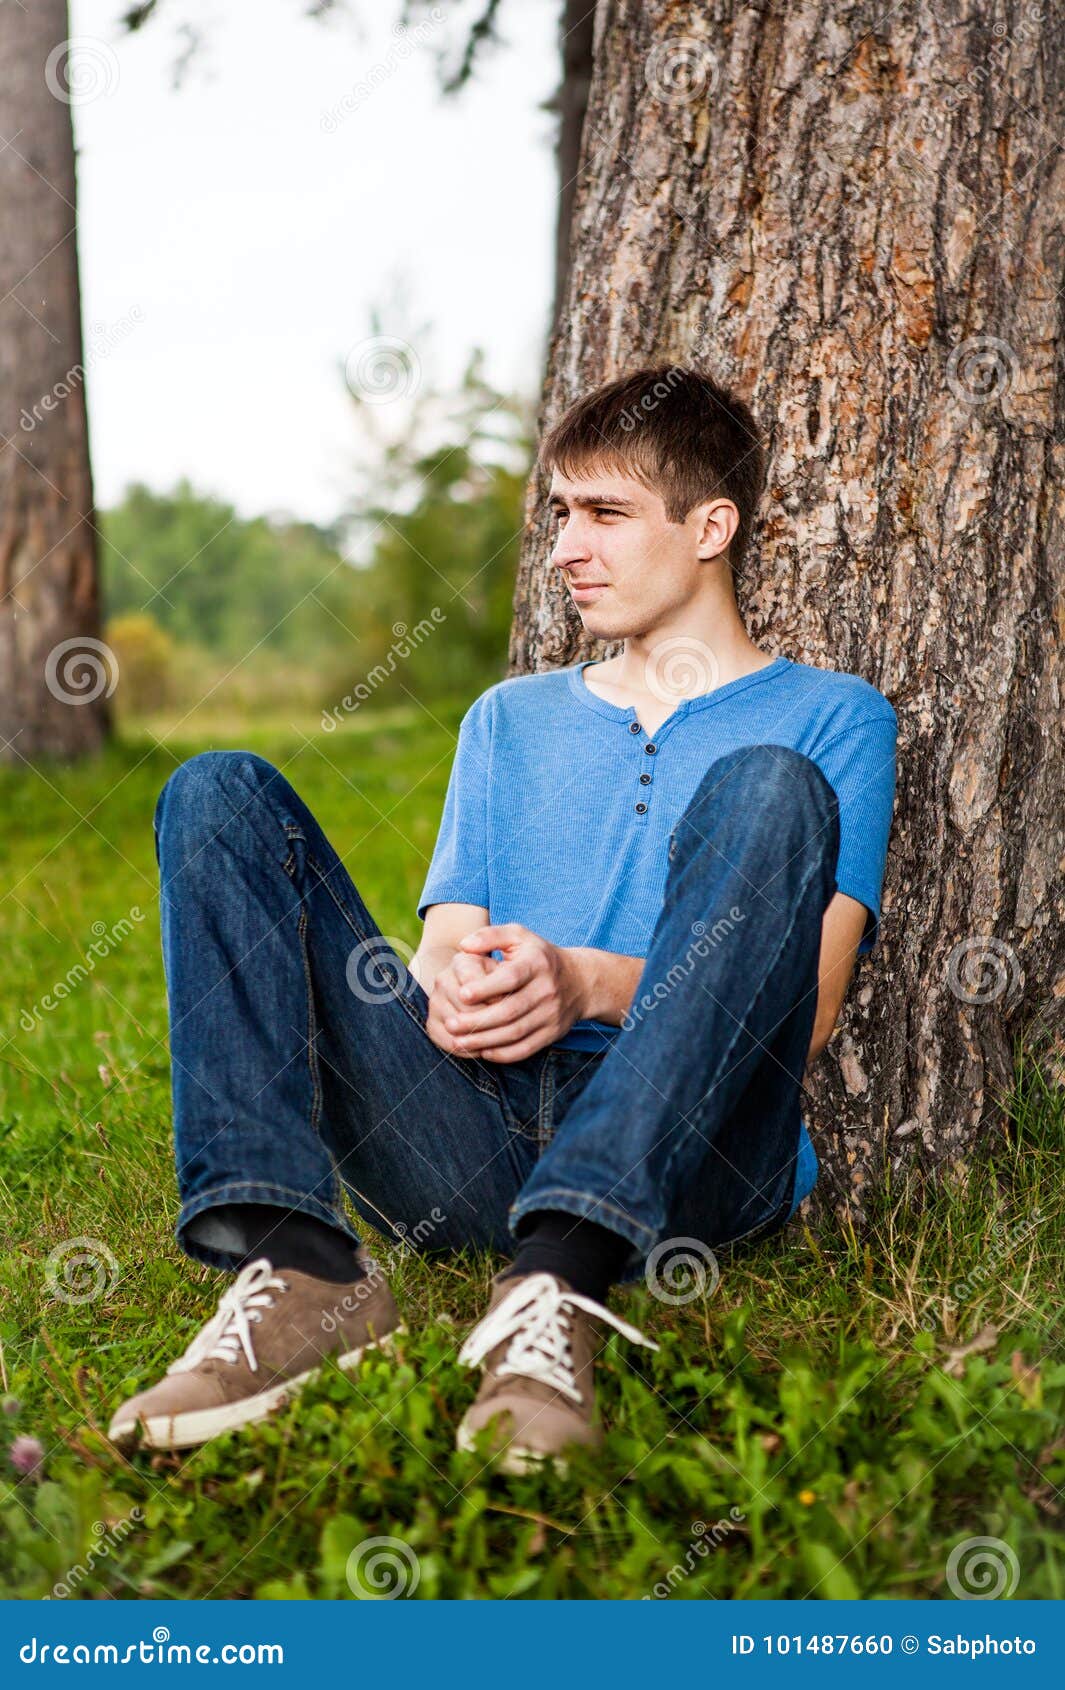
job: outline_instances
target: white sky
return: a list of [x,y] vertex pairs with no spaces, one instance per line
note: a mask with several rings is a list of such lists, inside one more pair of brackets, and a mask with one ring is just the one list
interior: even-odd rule
[[[484,51],[474,82],[460,96],[441,96],[435,57],[438,43],[454,56],[481,4],[441,5],[445,20],[425,43],[397,53],[398,0],[348,0],[346,16],[318,22],[304,16],[302,0],[166,0],[159,16],[132,38],[118,28],[124,0],[71,0],[71,31],[85,79],[73,108],[78,154],[80,252],[92,451],[98,504],[112,504],[130,479],[167,489],[182,474],[249,514],[285,509],[321,521],[331,519],[350,494],[361,434],[341,374],[348,352],[371,334],[369,309],[381,306],[381,331],[413,342],[425,376],[453,381],[475,343],[485,348],[489,379],[537,393],[550,298],[555,207],[554,121],[537,107],[557,86],[557,0],[508,0],[502,9],[503,47]],[[183,22],[205,25],[205,45],[177,92],[170,77]],[[337,108],[375,68],[386,68],[393,67],[352,112]]]

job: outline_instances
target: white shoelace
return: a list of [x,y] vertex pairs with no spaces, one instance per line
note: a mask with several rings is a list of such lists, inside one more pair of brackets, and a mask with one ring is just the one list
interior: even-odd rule
[[242,1349],[252,1372],[259,1370],[249,1326],[262,1320],[261,1310],[273,1306],[275,1292],[287,1290],[287,1282],[275,1274],[270,1261],[265,1256],[248,1264],[222,1296],[216,1312],[195,1337],[184,1353],[167,1368],[168,1375],[188,1371],[209,1358],[219,1358],[233,1364],[237,1361]]
[[576,1386],[571,1346],[571,1324],[568,1310],[580,1309],[606,1323],[630,1340],[657,1351],[658,1345],[594,1300],[563,1288],[553,1275],[542,1271],[517,1281],[512,1291],[477,1324],[459,1351],[459,1364],[476,1367],[498,1344],[511,1340],[502,1362],[494,1369],[497,1375],[521,1375],[551,1387],[580,1405],[582,1398]]

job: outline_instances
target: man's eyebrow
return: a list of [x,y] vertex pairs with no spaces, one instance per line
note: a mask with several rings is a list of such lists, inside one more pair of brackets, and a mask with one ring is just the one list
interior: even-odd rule
[[578,494],[569,499],[560,494],[556,493],[549,497],[548,503],[551,508],[574,506],[581,508],[605,506],[631,512],[637,508],[634,503],[621,497],[616,497],[605,494]]

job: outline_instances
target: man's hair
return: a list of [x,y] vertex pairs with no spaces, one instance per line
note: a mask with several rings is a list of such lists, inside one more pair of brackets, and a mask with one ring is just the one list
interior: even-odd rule
[[608,383],[575,402],[545,436],[538,456],[543,469],[572,477],[598,468],[631,474],[662,497],[668,521],[680,523],[695,506],[716,497],[727,497],[737,506],[739,522],[728,551],[730,565],[736,570],[744,558],[765,481],[765,454],[758,425],[746,403],[701,371],[672,364],[643,368]]

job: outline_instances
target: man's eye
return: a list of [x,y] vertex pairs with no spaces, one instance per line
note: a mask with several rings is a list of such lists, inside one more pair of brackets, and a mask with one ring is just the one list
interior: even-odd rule
[[596,507],[596,511],[598,515],[613,516],[619,516],[623,513],[615,509],[608,507]]

